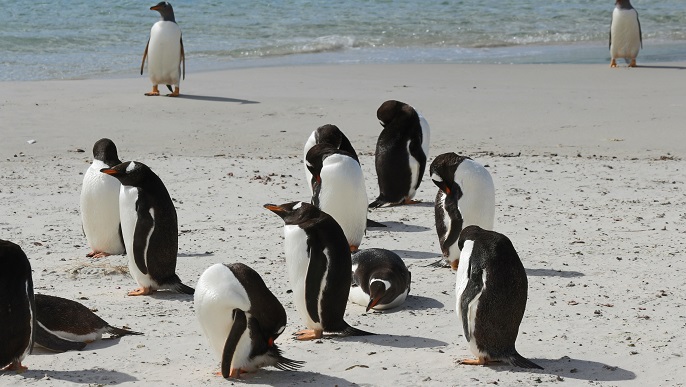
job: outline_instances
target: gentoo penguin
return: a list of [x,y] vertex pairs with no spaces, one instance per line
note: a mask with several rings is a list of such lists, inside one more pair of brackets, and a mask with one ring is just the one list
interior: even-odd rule
[[405,103],[393,100],[389,100],[383,103],[377,111],[377,117],[384,128],[378,138],[376,147],[375,164],[380,194],[368,207],[377,208],[385,204],[411,204],[417,202],[412,200],[421,182],[428,156],[429,130],[428,124],[413,107]]
[[340,149],[335,148],[328,144],[323,143],[313,146],[306,155],[306,163],[309,170],[312,175],[311,182],[313,189],[311,203],[333,217],[343,230],[351,251],[356,252],[366,231],[367,217],[367,197],[363,173],[359,163],[352,154]]
[[312,132],[305,144],[303,154],[303,161],[306,177],[307,185],[310,190],[310,194],[312,194],[312,175],[307,166],[307,153],[314,145],[321,144],[329,144],[335,148],[343,150],[347,152],[359,163],[359,159],[349,140],[337,126],[330,124],[321,126]]
[[460,264],[457,271],[456,290],[456,309],[458,320],[462,325],[465,338],[469,344],[470,351],[476,356],[476,360],[462,360],[461,364],[482,365],[497,361],[506,361],[515,366],[526,368],[543,368],[519,355],[515,348],[515,343],[521,321],[523,317],[527,300],[527,274],[511,242],[506,236],[472,225],[467,227],[461,232],[458,243],[461,250]]
[[128,161],[111,168],[102,169],[101,172],[117,178],[122,184],[119,199],[122,232],[128,257],[128,265],[130,272],[140,287],[128,293],[130,296],[147,295],[158,289],[168,289],[187,294],[193,294],[193,288],[184,285],[175,273],[178,247],[178,227],[176,210],[168,192],[160,178],[145,164],[133,161]]
[[0,263],[3,267],[0,271],[0,321],[2,321],[2,329],[0,329],[0,371],[14,370],[22,372],[28,369],[20,363],[30,353],[34,338],[34,332],[35,310],[31,267],[27,257],[19,246],[9,241],[0,240]]
[[631,4],[629,0],[616,0],[614,9],[612,15],[609,40],[609,45],[611,56],[611,62],[610,67],[617,67],[616,59],[623,58],[629,65],[629,67],[636,67],[636,58],[642,46],[642,34],[638,14]]
[[[151,96],[159,96],[158,84],[165,84],[172,93],[167,96],[174,97],[179,96],[179,87],[181,78],[185,79],[185,56],[181,30],[176,22],[172,5],[167,2],[160,2],[149,9],[157,11],[161,14],[161,20],[155,23],[151,29],[150,36],[144,52],[141,67],[141,76],[145,65],[146,57],[148,58],[148,70],[150,79],[153,85],[152,91],[144,95]],[[170,85],[175,85],[173,92]],[[183,62],[183,72],[180,71]]]
[[411,275],[402,259],[395,253],[386,249],[373,248],[359,251],[352,256],[352,285],[349,296],[349,300],[360,305],[366,306],[366,312],[370,309],[381,310],[394,308],[402,304],[405,300],[410,290],[411,280]]
[[224,378],[239,377],[241,372],[249,372],[265,366],[273,366],[282,370],[297,370],[303,362],[291,360],[282,356],[281,350],[273,343],[284,331],[287,320],[285,309],[279,301],[268,288],[258,273],[243,263],[228,264],[215,264],[204,271],[197,284],[194,296],[195,310],[203,332],[221,363],[221,373]]
[[[142,335],[142,333],[120,328],[113,327],[94,313],[90,309],[78,302],[55,296],[35,294],[36,312],[36,321],[39,326],[57,336],[70,341],[85,343],[90,343],[101,339],[103,334],[107,333],[115,338],[127,335]],[[36,343],[51,350],[50,343],[44,343],[37,337]]]
[[92,250],[87,256],[95,258],[99,258],[113,254],[124,254],[125,251],[119,216],[119,193],[121,185],[117,179],[99,172],[102,168],[112,167],[122,162],[118,158],[116,145],[109,139],[104,138],[99,140],[94,144],[93,151],[94,160],[84,175],[80,199],[81,218],[84,232],[89,245]]
[[342,229],[332,217],[311,204],[300,202],[293,202],[280,205],[267,204],[263,206],[278,215],[284,220],[286,264],[296,309],[304,321],[308,329],[302,330],[295,334],[298,340],[309,340],[321,338],[324,332],[336,332],[343,336],[372,334],[352,327],[343,319],[351,282],[351,263],[349,247]]
[[450,152],[437,156],[430,166],[431,179],[439,189],[435,201],[435,220],[438,237],[443,257],[435,266],[448,263],[455,271],[459,263],[460,251],[457,245],[459,235],[463,228],[470,225],[477,225],[484,229],[489,230],[493,228],[495,209],[495,191],[493,181],[489,172],[480,164],[467,157]]

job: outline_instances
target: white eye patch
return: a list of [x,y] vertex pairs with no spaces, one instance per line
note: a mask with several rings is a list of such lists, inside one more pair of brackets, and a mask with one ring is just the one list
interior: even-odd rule
[[293,206],[293,210],[297,210],[298,209],[302,206],[303,202],[299,202]]
[[129,172],[133,170],[136,166],[135,162],[131,162],[127,168],[126,167],[126,172]]
[[432,175],[431,173],[431,179],[434,181],[439,182],[443,182],[443,179],[439,176],[437,174],[433,173]]

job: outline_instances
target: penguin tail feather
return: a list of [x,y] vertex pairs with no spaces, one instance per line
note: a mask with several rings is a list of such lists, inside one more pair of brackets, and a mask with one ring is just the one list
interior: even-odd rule
[[543,370],[543,368],[535,363],[525,358],[519,354],[515,351],[512,355],[506,356],[504,360],[508,361],[511,365],[522,368],[539,369]]
[[169,289],[178,293],[193,295],[194,293],[194,288],[188,286],[184,284],[179,281],[179,282],[172,284],[169,285]]
[[128,335],[143,335],[143,333],[130,330],[126,329],[109,326],[106,332],[115,337],[120,337]]
[[387,227],[387,226],[379,222],[369,219],[367,219],[366,227],[368,228],[373,227]]
[[380,197],[379,197],[373,201],[373,202],[369,204],[368,208],[375,209],[380,207],[389,202],[385,200]]
[[166,85],[170,92],[173,92],[172,86],[170,85]]
[[376,335],[373,333],[369,332],[355,328],[351,326],[347,326],[343,331],[339,332],[339,336],[343,337],[352,336],[361,336]]

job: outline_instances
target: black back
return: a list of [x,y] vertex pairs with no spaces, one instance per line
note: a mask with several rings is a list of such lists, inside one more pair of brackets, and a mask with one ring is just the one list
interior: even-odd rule
[[104,162],[107,166],[112,167],[121,163],[118,157],[116,145],[111,140],[106,138],[102,138],[95,143],[93,147],[93,153],[94,159]]
[[[463,219],[458,207],[458,202],[464,193],[461,188],[454,179],[456,170],[463,161],[471,158],[464,156],[460,156],[452,152],[439,155],[433,161],[430,166],[430,176],[438,175],[442,181],[432,180],[439,189],[436,196],[435,203],[435,211],[436,229],[443,255],[447,257],[449,247],[453,245],[457,240],[463,227]],[[451,226],[449,234],[444,219],[445,214],[443,210],[444,206],[449,217]]]
[[1,326],[0,335],[0,368],[14,362],[20,362],[25,351],[33,345],[33,335],[35,310],[31,266],[26,255],[18,245],[8,241],[0,240],[0,300],[0,322]]
[[399,202],[407,196],[411,179],[411,172],[409,167],[408,144],[410,140],[409,151],[420,164],[419,177],[414,189],[419,186],[423,175],[426,163],[426,156],[422,149],[422,131],[418,113],[411,106],[399,101],[390,100],[383,103],[377,111],[377,117],[384,127],[377,141],[375,159],[375,166],[380,190],[379,201],[395,203]]
[[348,152],[359,164],[359,159],[354,149],[349,140],[337,126],[330,124],[321,126],[315,130],[315,136],[316,144],[329,144],[335,148]]
[[78,335],[84,335],[108,326],[108,323],[99,317],[88,308],[80,303],[75,301],[55,296],[35,294],[36,310],[36,320],[51,331],[56,331],[69,332]]
[[403,260],[395,253],[389,250],[377,248],[370,249],[360,250],[352,256],[352,265],[358,265],[352,276],[353,286],[360,286],[363,291],[373,297],[370,291],[370,283],[372,279],[380,279],[385,280],[391,283],[391,289],[386,291],[377,304],[387,304],[393,301],[399,295],[410,289],[411,276]]
[[163,21],[167,21],[176,22],[172,5],[167,2],[160,2],[149,9],[151,10],[155,10],[159,12]]

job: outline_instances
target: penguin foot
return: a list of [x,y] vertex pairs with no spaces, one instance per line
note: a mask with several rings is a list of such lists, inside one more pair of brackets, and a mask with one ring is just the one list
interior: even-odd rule
[[407,205],[418,204],[422,202],[418,200],[408,199],[410,198],[405,198],[403,202],[400,203],[400,205]]
[[93,251],[85,256],[92,258],[101,258],[105,257],[110,256],[110,254],[105,252],[97,252]]
[[636,58],[632,58],[629,65],[627,66],[630,67],[637,67],[636,60]]
[[151,92],[147,93],[144,94],[147,96],[159,96],[160,94],[157,85],[154,85]]
[[154,293],[154,290],[150,287],[142,287],[128,292],[127,296],[135,296],[148,295]]
[[612,68],[616,68],[617,66],[616,61],[613,57],[611,60],[610,67]]
[[294,333],[296,340],[303,341],[313,340],[322,338],[323,334],[323,330],[309,329],[305,329]]
[[459,264],[459,260],[455,260],[451,262],[450,261],[450,266],[453,271],[457,271],[458,269]]
[[28,367],[22,365],[21,362],[16,362],[16,361],[11,363],[5,367],[1,369],[0,368],[0,372],[9,371],[15,371],[18,373],[22,373],[28,370]]
[[500,361],[496,361],[490,360],[484,357],[479,357],[476,359],[464,359],[459,361],[460,364],[465,365],[486,365],[494,363],[498,363]]
[[179,88],[180,87],[175,87],[173,92],[171,94],[167,94],[168,97],[176,97],[180,95]]

